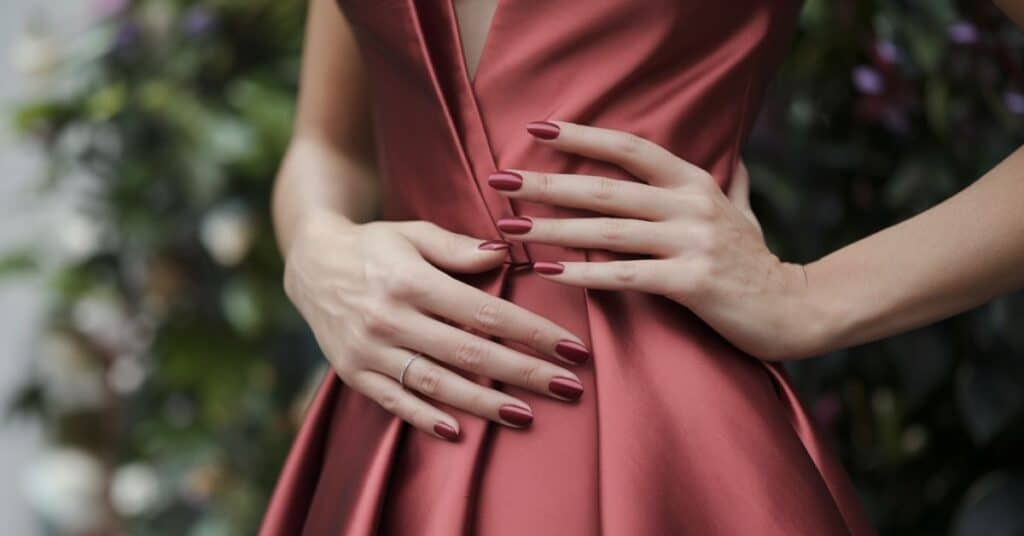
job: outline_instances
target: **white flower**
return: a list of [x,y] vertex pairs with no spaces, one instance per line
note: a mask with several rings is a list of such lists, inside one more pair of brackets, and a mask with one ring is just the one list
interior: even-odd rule
[[60,214],[55,224],[57,231],[59,244],[64,254],[74,260],[83,259],[95,253],[101,248],[102,227],[95,219],[73,209]]
[[103,503],[102,498],[103,472],[100,463],[86,451],[70,448],[59,448],[43,453],[24,470],[22,483],[27,501],[32,509],[62,532],[79,534],[98,528],[102,521]]
[[71,310],[71,317],[75,327],[95,341],[120,352],[128,352],[137,349],[139,342],[139,335],[136,328],[124,312],[121,300],[110,291],[103,290],[92,292],[78,299]]
[[113,391],[122,395],[128,395],[138,390],[142,385],[146,375],[146,370],[137,358],[130,356],[122,356],[115,360],[107,373],[107,381]]
[[74,340],[64,335],[54,333],[47,336],[42,343],[40,358],[37,362],[37,372],[46,400],[51,403],[60,411],[76,411],[97,408],[103,404],[104,392],[101,373],[98,367],[89,362],[89,358]]
[[17,72],[30,77],[42,78],[52,73],[60,62],[60,51],[57,43],[52,36],[38,32],[26,32],[21,35],[15,43],[12,50],[12,62]]
[[233,266],[238,264],[245,256],[251,247],[254,237],[253,223],[246,209],[238,204],[229,204],[213,210],[204,217],[200,227],[200,240],[216,262],[224,266]]
[[128,517],[135,516],[145,513],[154,507],[161,498],[161,486],[159,478],[156,473],[150,466],[140,463],[131,463],[119,467],[113,474],[110,491],[110,499],[114,508],[120,515]]

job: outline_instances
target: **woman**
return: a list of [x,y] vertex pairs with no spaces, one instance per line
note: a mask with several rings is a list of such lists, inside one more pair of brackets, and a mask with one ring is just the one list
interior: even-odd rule
[[296,131],[276,184],[273,215],[286,261],[285,289],[311,327],[331,366],[292,450],[264,520],[262,534],[869,534],[873,532],[843,471],[809,421],[778,364],[897,334],[955,314],[1024,285],[1024,222],[1016,213],[1024,197],[1024,151],[1018,151],[967,189],[926,212],[806,265],[783,262],[769,251],[747,203],[748,178],[738,157],[765,85],[784,54],[800,4],[796,0],[686,1],[340,0],[312,0]]

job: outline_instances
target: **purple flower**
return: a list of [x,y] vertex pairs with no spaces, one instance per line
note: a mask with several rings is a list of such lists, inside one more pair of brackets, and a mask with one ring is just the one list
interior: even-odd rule
[[138,44],[141,38],[142,32],[140,26],[135,22],[130,20],[124,22],[119,26],[113,48],[117,52],[128,52]]
[[965,21],[959,21],[949,26],[948,31],[949,38],[955,43],[964,45],[976,43],[979,37],[977,29],[973,24]]
[[860,92],[870,95],[879,95],[883,93],[885,89],[885,83],[880,73],[870,66],[857,66],[852,73],[852,79],[855,86]]
[[904,56],[903,52],[897,45],[890,41],[878,41],[875,46],[875,52],[882,61],[891,64],[901,62]]
[[1017,115],[1024,115],[1024,94],[1010,90],[1009,90],[1004,93],[1004,102],[1008,110]]
[[206,34],[214,28],[216,22],[212,14],[205,8],[197,5],[189,9],[185,14],[182,21],[182,27],[184,32],[191,36],[200,36]]
[[95,9],[99,17],[103,18],[112,16],[118,14],[126,8],[128,4],[128,0],[95,0]]
[[897,108],[888,108],[883,113],[880,119],[883,126],[891,132],[899,134],[907,134],[910,130],[910,122],[908,117],[904,110]]

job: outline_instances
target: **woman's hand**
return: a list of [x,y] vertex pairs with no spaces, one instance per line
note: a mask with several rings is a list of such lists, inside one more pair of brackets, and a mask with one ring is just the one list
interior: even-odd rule
[[644,183],[602,177],[508,170],[490,176],[489,184],[509,197],[593,211],[607,217],[555,219],[541,218],[512,218],[499,221],[499,226],[509,238],[579,248],[599,249],[651,256],[643,259],[606,262],[535,263],[534,270],[553,281],[595,289],[636,290],[663,295],[689,308],[736,346],[759,358],[777,360],[813,356],[816,348],[815,311],[806,298],[806,280],[802,265],[783,262],[769,250],[748,202],[749,177],[742,163],[737,166],[727,196],[707,171],[679,158],[657,144],[628,133],[558,121],[531,123],[527,128],[539,141],[559,150],[614,163]]
[[522,343],[542,355],[554,357],[570,365],[585,361],[590,353],[572,333],[546,319],[453,278],[439,268],[465,273],[486,271],[498,267],[507,257],[508,243],[480,240],[452,233],[426,221],[380,222],[357,225],[327,211],[304,219],[286,256],[285,290],[312,329],[319,344],[342,381],[422,431],[451,440],[458,439],[459,424],[451,415],[402,387],[398,380],[411,357],[421,353],[405,370],[404,385],[431,399],[504,424],[520,427],[529,425],[534,415],[527,404],[503,392],[484,387],[451,370],[449,366],[564,400],[576,400],[583,391],[577,375],[548,361],[518,352],[466,329]]

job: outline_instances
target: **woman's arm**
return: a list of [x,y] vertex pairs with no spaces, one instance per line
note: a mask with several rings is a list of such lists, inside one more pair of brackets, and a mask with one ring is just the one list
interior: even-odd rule
[[293,135],[276,180],[273,195],[273,218],[281,252],[288,252],[296,228],[307,216],[329,214],[340,220],[362,222],[371,220],[377,208],[376,183],[366,80],[361,59],[349,25],[332,0],[311,0],[304,45],[297,115]]
[[[273,206],[275,229],[285,260],[284,289],[311,328],[323,353],[342,382],[426,433],[449,440],[458,440],[459,424],[449,407],[516,428],[530,425],[533,418],[530,406],[513,395],[476,383],[453,368],[569,402],[582,396],[580,379],[565,367],[583,363],[590,354],[578,337],[549,320],[452,277],[449,272],[473,273],[496,269],[507,259],[508,243],[456,234],[426,221],[370,221],[376,211],[375,174],[366,76],[350,27],[333,0],[312,0],[308,20],[297,118],[294,135],[275,183]],[[532,352],[518,351],[492,340],[491,336],[520,344]]]
[[646,259],[605,262],[535,263],[534,270],[553,281],[595,289],[643,291],[662,295],[685,305],[741,350],[766,360],[798,359],[891,335],[949,316],[1024,285],[1024,148],[968,188],[938,206],[805,266],[784,262],[770,252],[745,202],[748,177],[740,164],[725,193],[712,175],[651,142],[625,132],[556,121],[528,125],[538,142],[557,150],[614,163],[642,181],[634,182],[599,177],[507,170],[492,176],[490,184],[509,197],[595,211],[608,216],[588,218],[524,218],[497,224],[512,238],[578,248],[600,249],[652,256]]
[[1024,287],[1024,151],[1022,147],[973,184],[945,201],[907,220],[860,240],[807,265],[809,296],[817,310],[825,311],[822,352],[875,340],[934,322],[986,302],[991,298]]
[[1020,0],[995,0],[995,4],[1001,8],[1018,26],[1024,27],[1024,3]]

